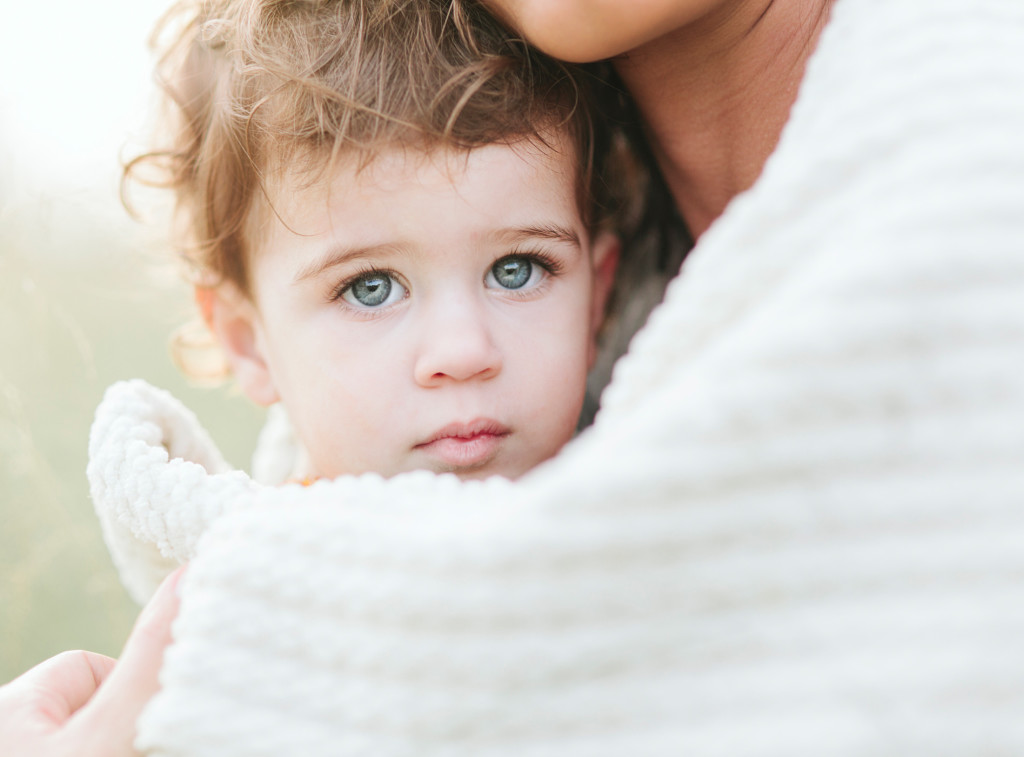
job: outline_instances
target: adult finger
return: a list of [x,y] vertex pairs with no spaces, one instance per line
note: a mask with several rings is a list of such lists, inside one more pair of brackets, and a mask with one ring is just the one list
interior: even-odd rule
[[98,686],[114,667],[115,659],[85,651],[66,651],[43,662],[0,688],[0,731],[8,733],[14,728],[22,728],[29,732],[42,734],[55,731],[69,720],[71,716],[90,699]]
[[98,687],[114,667],[115,660],[104,655],[83,651],[65,651],[39,664],[0,690],[0,700],[17,706],[23,711],[31,714],[32,719],[44,726],[56,728],[62,725],[93,696]]
[[[73,719],[72,738],[82,744],[97,743],[97,739],[103,739],[96,754],[111,755],[131,755],[135,731],[135,722],[143,707],[158,689],[158,673],[162,662],[164,649],[171,641],[170,626],[178,611],[177,584],[185,567],[181,567],[166,578],[140,615],[113,670],[91,701],[80,709]],[[89,753],[84,748],[81,753]]]

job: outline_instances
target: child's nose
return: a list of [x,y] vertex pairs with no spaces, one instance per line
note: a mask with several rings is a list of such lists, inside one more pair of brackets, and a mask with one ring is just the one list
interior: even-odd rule
[[494,341],[483,309],[464,304],[460,306],[445,307],[422,324],[420,349],[414,369],[416,383],[426,387],[441,385],[447,381],[483,380],[492,378],[500,373],[502,366],[501,354]]

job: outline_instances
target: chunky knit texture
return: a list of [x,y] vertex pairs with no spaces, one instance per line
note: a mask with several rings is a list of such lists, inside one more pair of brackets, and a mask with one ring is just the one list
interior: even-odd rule
[[[410,474],[387,481],[371,476],[272,489],[226,472],[192,421],[158,413],[132,454],[102,413],[93,438],[93,490],[120,566],[145,572],[145,554],[192,559],[159,693],[141,717],[139,745],[153,755],[325,755],[525,757],[580,755],[970,757],[1024,755],[1024,148],[1024,4],[1015,0],[839,0],[811,62],[790,122],[755,188],[735,200],[703,239],[616,371],[595,424],[553,460],[512,484]],[[123,485],[140,492],[111,506],[106,497]],[[170,457],[198,452],[206,473]],[[145,585],[167,567],[157,562]]]

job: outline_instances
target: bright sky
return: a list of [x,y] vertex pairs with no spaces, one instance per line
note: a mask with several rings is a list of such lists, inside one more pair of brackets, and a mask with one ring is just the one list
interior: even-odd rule
[[115,215],[124,215],[115,202],[120,156],[133,143],[137,148],[144,138],[154,94],[151,82],[152,59],[146,44],[150,29],[171,0],[104,0],[95,3],[78,0],[24,0],[5,4],[0,31],[0,205],[8,211],[44,199],[73,197]]

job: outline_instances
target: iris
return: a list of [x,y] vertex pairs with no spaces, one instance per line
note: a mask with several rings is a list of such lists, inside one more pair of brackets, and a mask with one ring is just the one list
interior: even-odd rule
[[507,257],[495,263],[491,270],[494,277],[498,284],[507,289],[518,289],[522,287],[530,280],[532,272],[532,263],[526,257]]
[[390,276],[375,273],[359,279],[352,284],[349,291],[354,299],[360,304],[367,307],[376,307],[386,302],[391,292],[392,286]]

